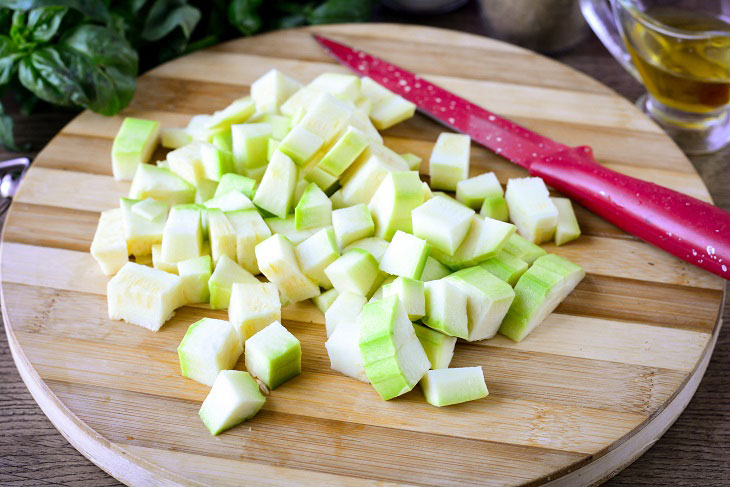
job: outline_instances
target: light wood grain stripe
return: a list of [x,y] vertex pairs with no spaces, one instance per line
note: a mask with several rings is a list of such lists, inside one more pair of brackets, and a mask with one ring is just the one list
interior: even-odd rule
[[[491,393],[499,395],[572,407],[584,407],[647,415],[656,410],[686,377],[686,373],[662,368],[631,365],[616,362],[560,356],[553,354],[496,347],[477,345],[459,342],[451,367],[483,365]],[[132,350],[140,350],[151,356],[175,350],[189,324],[205,316],[227,320],[227,312],[183,307],[161,333],[151,333],[130,325],[109,320],[106,314],[106,302],[103,296],[6,283],[4,287],[5,299],[10,303],[23,305],[8,313],[17,332],[40,333],[45,336],[105,343]],[[332,375],[340,375],[330,369],[330,362],[324,346],[326,338],[321,314],[310,306],[303,306],[297,314],[289,307],[284,314],[285,318],[295,317],[298,321],[285,320],[286,325],[303,343],[303,370]]]
[[[566,315],[554,313],[530,335],[530,339],[518,344],[499,336],[487,343],[491,346],[497,346],[522,350],[539,351],[561,355],[591,359],[615,361],[645,366],[690,371],[709,338],[709,334],[636,323]],[[21,244],[4,243],[2,250],[3,259],[2,276],[3,282],[49,287],[57,289],[104,295],[107,279],[98,270],[90,254],[65,250],[26,246]],[[49,268],[48,262],[54,262],[53,266]],[[685,353],[678,354],[679,349]]]
[[[419,73],[426,79],[473,102],[507,117],[521,116],[548,120],[557,119],[598,127],[624,127],[641,131],[659,133],[661,129],[644,117],[637,117],[638,109],[626,100],[621,99],[612,94],[582,93],[543,87],[517,86],[494,81],[461,79],[457,77]],[[292,59],[272,58],[238,53],[205,51],[191,54],[172,63],[164,64],[149,71],[148,76],[208,82],[223,82],[246,87],[270,69],[276,68],[305,83],[324,71],[347,72],[346,68],[329,63],[307,62]]]
[[[79,416],[115,442],[170,449],[191,454],[215,455],[222,458],[241,459],[247,462],[273,462],[280,467],[320,471],[348,476],[366,473],[369,477],[377,480],[426,485],[496,485],[523,483],[529,479],[529,472],[535,469],[542,473],[568,468],[584,459],[581,454],[456,438],[445,435],[432,435],[385,427],[352,424],[345,421],[303,417],[298,415],[263,410],[252,420],[213,439],[205,430],[197,416],[198,402],[180,401],[102,388],[51,381],[55,393],[70,403]],[[132,422],[124,415],[124,410],[134,410],[144,421]],[[486,469],[491,473],[487,479],[478,474]],[[291,444],[297,444],[297,451],[291,451]],[[395,464],[399,466],[391,468],[382,468]],[[520,463],[524,468],[515,468]]]

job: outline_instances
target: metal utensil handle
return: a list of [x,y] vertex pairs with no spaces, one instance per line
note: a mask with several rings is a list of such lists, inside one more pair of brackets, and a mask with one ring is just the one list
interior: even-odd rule
[[20,183],[30,165],[30,160],[27,158],[17,158],[0,162],[0,216],[3,216],[9,209],[12,198],[15,194]]

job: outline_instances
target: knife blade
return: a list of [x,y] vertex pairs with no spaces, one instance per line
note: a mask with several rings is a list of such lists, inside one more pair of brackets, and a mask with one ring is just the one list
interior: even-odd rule
[[569,147],[534,132],[468,101],[428,81],[416,74],[362,51],[317,34],[312,34],[317,42],[336,59],[359,76],[366,76],[416,105],[420,112],[456,131],[469,135],[472,139],[501,156],[527,169],[531,175],[543,178],[548,185],[565,194],[624,230],[688,262],[730,280],[730,213],[715,206],[667,188],[610,170],[597,163],[589,146]]

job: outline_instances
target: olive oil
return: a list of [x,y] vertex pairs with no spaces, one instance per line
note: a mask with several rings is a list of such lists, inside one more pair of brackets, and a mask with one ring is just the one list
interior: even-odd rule
[[[730,104],[730,20],[700,12],[674,8],[659,7],[647,9],[643,14],[655,20],[658,24],[629,15],[622,19],[626,44],[638,71],[650,93],[662,104],[675,109],[693,113],[711,113],[722,109]],[[664,25],[674,29],[665,29]]]

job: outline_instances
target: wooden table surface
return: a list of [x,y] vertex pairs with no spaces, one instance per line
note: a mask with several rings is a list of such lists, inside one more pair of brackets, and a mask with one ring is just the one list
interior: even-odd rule
[[[672,485],[730,485],[730,342],[730,328],[726,326],[720,335],[711,361],[700,387],[684,413],[660,441],[642,457],[606,484],[611,486]],[[107,486],[119,484],[76,451],[55,429],[42,413],[24,386],[14,366],[3,332],[0,339],[0,433],[0,486],[61,485]],[[618,66],[595,38],[591,36],[577,48],[555,58],[592,76],[631,100],[637,99],[643,89]],[[730,148],[717,154],[690,158],[707,185],[717,205],[730,210]],[[377,11],[376,20],[419,23],[488,35],[481,23],[476,5],[472,2],[454,13],[435,17],[407,17],[382,8]],[[18,143],[31,143],[37,151],[74,115],[49,111],[16,120]],[[726,321],[730,315],[730,304],[726,302],[723,315]],[[0,161],[12,155],[0,151]]]

